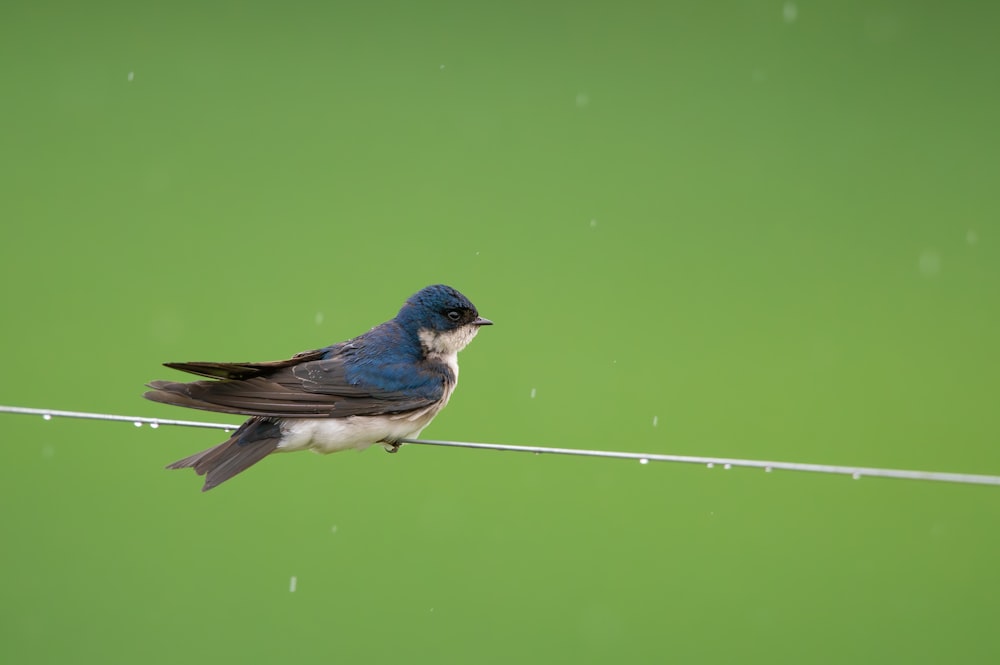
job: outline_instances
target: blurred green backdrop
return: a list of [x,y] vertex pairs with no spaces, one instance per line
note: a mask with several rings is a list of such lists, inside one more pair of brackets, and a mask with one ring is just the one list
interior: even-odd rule
[[[998,5],[978,2],[747,2],[540,3],[7,3],[0,14],[2,284],[4,368],[0,403],[168,417],[213,418],[142,401],[143,383],[175,374],[158,365],[167,360],[268,360],[350,337],[392,316],[408,295],[431,282],[452,283],[496,321],[463,355],[462,386],[426,435],[438,438],[999,473],[1000,267]],[[412,447],[399,454],[279,455],[208,495],[192,473],[165,472],[162,465],[222,440],[217,432],[0,415],[5,434],[0,453],[3,662],[187,663],[218,662],[989,662],[1000,658],[997,618],[1000,490],[992,488]]]

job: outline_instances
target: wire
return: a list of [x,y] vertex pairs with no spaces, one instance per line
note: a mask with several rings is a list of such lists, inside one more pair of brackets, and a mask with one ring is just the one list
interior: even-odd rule
[[216,423],[209,423],[198,421],[194,421],[139,417],[71,411],[43,409],[0,405],[0,413],[6,413],[30,415],[40,415],[46,420],[50,420],[54,417],[59,417],[108,421],[132,422],[138,427],[146,423],[154,428],[164,425],[207,428],[229,430],[234,430],[239,426]]
[[[566,448],[436,440],[402,439],[402,443],[411,444],[528,453],[578,456],[635,460],[644,465],[653,462],[702,464],[710,468],[719,467],[726,469],[738,467],[763,469],[766,473],[777,470],[845,475],[855,478],[872,477],[1000,486],[1000,476],[974,474],[804,463],[701,456],[624,452]],[[220,429],[228,431],[237,429],[238,425],[192,421],[21,407],[0,405],[0,413],[22,414],[40,416],[47,420],[57,417],[126,422],[132,422],[137,428],[145,424],[157,429],[160,425]]]

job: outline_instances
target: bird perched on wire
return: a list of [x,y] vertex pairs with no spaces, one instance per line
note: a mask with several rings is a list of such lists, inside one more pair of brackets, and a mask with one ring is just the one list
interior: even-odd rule
[[257,363],[169,362],[165,366],[212,379],[189,382],[153,381],[144,397],[157,402],[198,409],[251,416],[226,442],[168,465],[170,469],[192,468],[206,479],[202,491],[207,491],[252,466],[271,453],[309,449],[325,454],[347,449],[363,449],[374,443],[383,443],[390,452],[397,452],[401,439],[417,437],[447,403],[458,381],[457,355],[490,320],[480,317],[475,306],[456,289],[441,284],[428,286],[410,297],[394,318],[353,339],[315,350],[301,352],[287,360]]

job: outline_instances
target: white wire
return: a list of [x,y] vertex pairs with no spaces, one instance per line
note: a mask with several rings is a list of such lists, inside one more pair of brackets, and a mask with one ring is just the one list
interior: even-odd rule
[[[650,462],[664,462],[702,464],[710,468],[718,466],[724,469],[735,467],[758,468],[769,472],[777,470],[847,475],[857,479],[864,477],[875,477],[1000,486],[1000,476],[974,474],[804,463],[701,456],[625,452],[567,448],[434,440],[403,439],[403,443],[412,444],[528,453],[566,455],[636,460],[643,464]],[[131,422],[138,426],[147,424],[155,428],[162,425],[235,430],[239,425],[192,421],[21,407],[0,405],[0,413],[22,414],[40,416],[47,420],[58,417],[112,421]]]

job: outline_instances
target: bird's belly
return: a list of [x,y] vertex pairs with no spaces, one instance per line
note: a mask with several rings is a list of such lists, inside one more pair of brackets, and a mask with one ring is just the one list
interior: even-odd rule
[[278,451],[294,451],[311,449],[318,453],[327,454],[349,449],[363,450],[374,443],[416,437],[430,422],[439,410],[439,405],[406,414],[377,416],[353,416],[345,418],[323,418],[287,419],[282,422],[282,438]]

